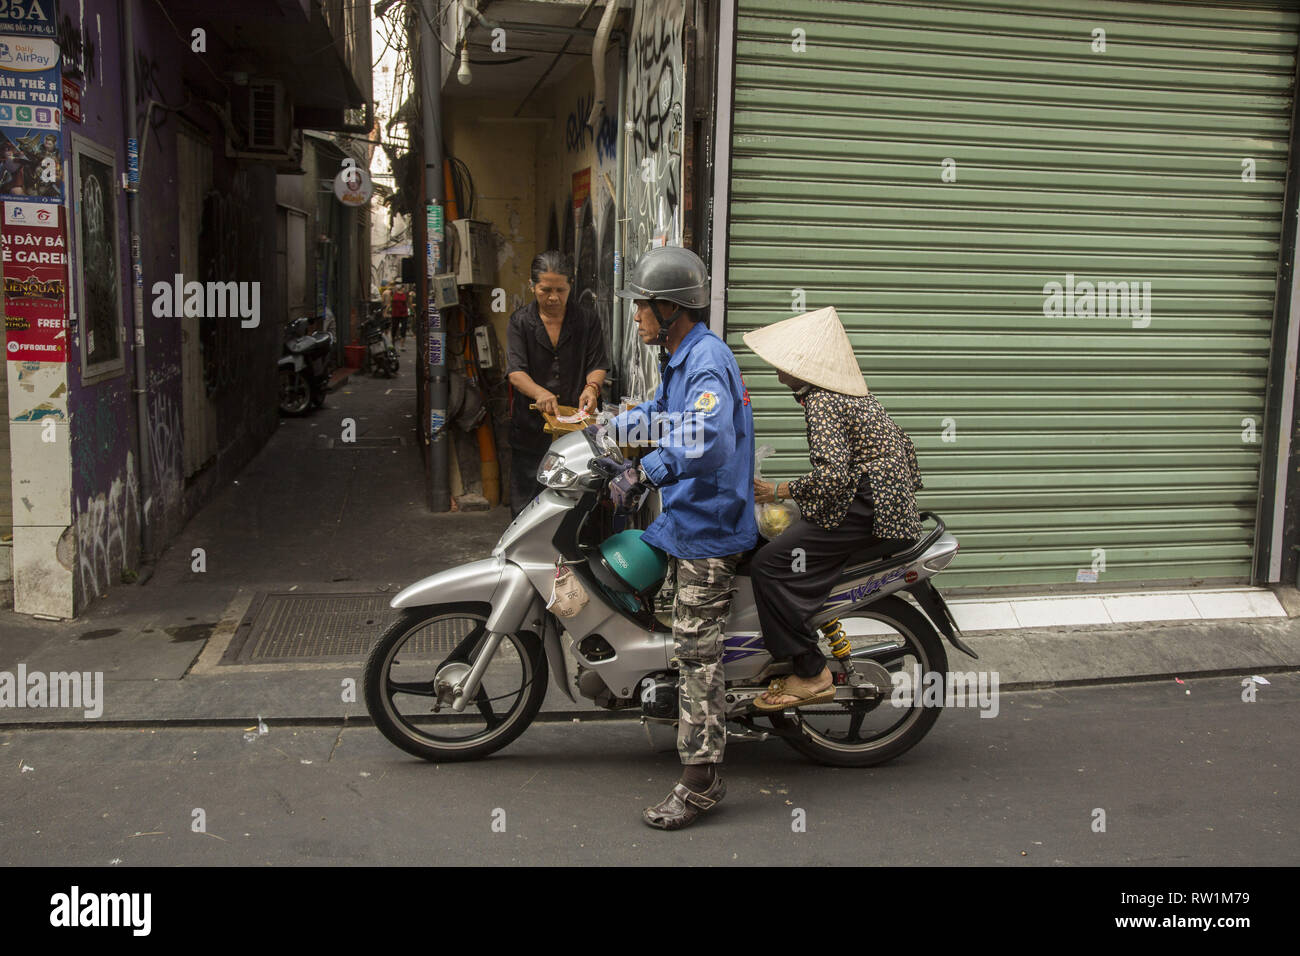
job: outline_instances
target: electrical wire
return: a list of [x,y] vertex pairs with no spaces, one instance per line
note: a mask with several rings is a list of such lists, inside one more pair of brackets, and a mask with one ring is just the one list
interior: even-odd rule
[[[550,64],[520,103],[513,115],[517,117],[528,101],[541,85],[567,50],[575,35],[570,34]],[[586,17],[594,6],[597,0],[589,0],[573,29],[580,28]]]
[[[190,46],[190,41],[187,41],[181,33],[175,22],[160,0],[155,0],[155,2],[171,26],[177,37],[188,50]],[[199,60],[212,75],[217,82],[228,91],[230,90],[230,84],[216,73],[208,63],[206,56],[200,56]]]

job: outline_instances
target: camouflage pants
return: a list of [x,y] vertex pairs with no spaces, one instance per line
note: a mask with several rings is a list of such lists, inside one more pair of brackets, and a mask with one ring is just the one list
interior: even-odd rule
[[674,660],[679,670],[679,708],[678,750],[682,764],[707,764],[721,762],[725,744],[725,684],[722,659],[724,647],[723,629],[733,595],[733,581],[740,554],[723,557],[696,559],[672,558],[664,589],[675,587],[673,607]]

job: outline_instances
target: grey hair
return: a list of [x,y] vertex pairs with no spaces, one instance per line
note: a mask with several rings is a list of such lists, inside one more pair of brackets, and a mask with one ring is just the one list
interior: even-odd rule
[[572,283],[574,276],[573,259],[557,250],[548,250],[537,255],[532,261],[530,269],[531,281],[533,285],[538,284],[543,273],[551,273],[563,275]]

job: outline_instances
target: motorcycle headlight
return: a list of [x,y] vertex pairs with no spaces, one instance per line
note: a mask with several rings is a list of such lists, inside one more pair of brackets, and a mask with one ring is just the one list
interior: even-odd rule
[[577,474],[564,467],[565,460],[563,456],[555,453],[548,453],[543,459],[539,467],[536,480],[547,487],[558,489],[566,489],[572,487],[578,479]]

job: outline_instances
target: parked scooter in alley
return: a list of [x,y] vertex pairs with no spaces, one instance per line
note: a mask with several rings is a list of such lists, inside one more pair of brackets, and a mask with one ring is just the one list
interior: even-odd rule
[[330,331],[308,332],[309,317],[303,316],[286,325],[283,352],[279,362],[279,408],[284,415],[302,415],[311,409],[322,406],[329,387],[335,338]]
[[368,374],[376,376],[393,377],[397,375],[399,366],[398,356],[387,329],[388,321],[382,314],[373,316],[362,325],[362,342],[365,347],[365,370]]

